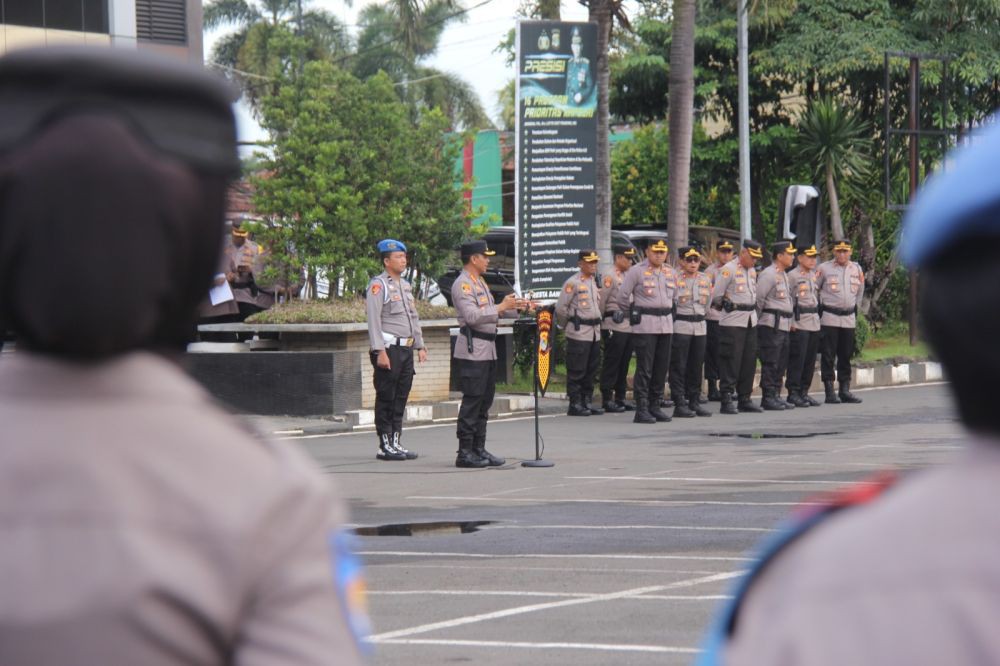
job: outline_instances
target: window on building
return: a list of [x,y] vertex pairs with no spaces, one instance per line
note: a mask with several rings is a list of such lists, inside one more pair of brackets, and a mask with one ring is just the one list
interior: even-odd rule
[[0,23],[58,30],[83,31],[102,33],[108,33],[108,0],[0,0]]
[[35,27],[44,27],[44,4],[38,0],[2,0],[3,14],[3,21],[8,24]]
[[187,44],[186,5],[186,0],[136,0],[136,14],[137,36],[140,41],[158,42],[183,45]]

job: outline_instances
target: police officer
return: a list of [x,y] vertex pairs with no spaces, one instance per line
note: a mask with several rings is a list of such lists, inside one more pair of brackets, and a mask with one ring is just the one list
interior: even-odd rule
[[[847,240],[838,240],[833,247],[835,258],[820,265],[817,272],[817,282],[821,307],[821,376],[826,392],[825,402],[833,404],[846,403],[862,403],[861,399],[849,392],[852,373],[851,363],[854,347],[857,307],[861,304],[864,291],[864,275],[859,265],[851,260],[852,246]],[[834,371],[836,367],[836,378],[839,383],[839,392],[834,392]]]
[[[714,307],[709,307],[706,316],[706,345],[704,373],[707,381],[708,391],[707,397],[709,401],[720,401],[721,397],[719,391],[718,384],[720,376],[718,355],[719,351],[719,323],[722,317],[722,310]],[[715,281],[722,267],[732,260],[734,248],[732,241],[722,239],[716,242],[716,260],[706,268],[705,273],[710,279],[714,288]]]
[[566,358],[567,378],[567,392],[569,399],[568,416],[586,416],[603,414],[605,410],[591,406],[594,382],[600,359],[600,326],[602,321],[599,289],[596,277],[599,257],[593,249],[580,250],[578,257],[579,273],[572,276],[565,282],[555,307],[556,322],[564,328],[567,342]]
[[758,325],[758,344],[761,363],[761,387],[763,395],[761,406],[764,410],[778,411],[786,409],[792,409],[796,406],[781,399],[780,392],[788,361],[788,336],[793,316],[793,303],[787,272],[792,266],[796,250],[790,240],[782,240],[772,245],[772,263],[759,274],[757,286],[757,307],[760,314]]
[[619,289],[617,300],[618,309],[624,311],[630,310],[630,321],[637,363],[633,390],[636,404],[635,423],[669,422],[672,418],[661,410],[661,402],[670,360],[673,321],[672,317],[676,279],[675,270],[665,263],[669,246],[660,238],[647,247],[645,260],[629,269]]
[[502,317],[517,317],[517,307],[527,305],[511,292],[497,305],[483,277],[495,252],[489,249],[485,241],[477,240],[462,244],[460,248],[463,270],[452,286],[452,299],[460,326],[460,334],[455,344],[454,353],[460,378],[462,397],[456,429],[459,446],[455,467],[474,468],[503,465],[506,460],[493,455],[485,449],[488,414],[495,395],[497,357],[495,343],[498,319]]
[[789,336],[789,357],[786,381],[788,393],[788,402],[798,407],[820,406],[820,403],[809,396],[809,390],[815,371],[815,363],[820,337],[820,320],[818,312],[818,297],[816,264],[817,250],[814,244],[802,250],[798,257],[798,266],[789,271],[788,278],[794,304],[794,320]]
[[592,97],[596,88],[590,65],[589,59],[582,56],[582,38],[578,29],[574,27],[571,37],[571,45],[572,57],[567,61],[566,92],[567,103],[572,107],[586,106],[592,102]]
[[375,422],[378,441],[377,459],[391,461],[414,459],[418,456],[401,445],[401,433],[406,404],[414,376],[414,350],[420,363],[425,362],[427,357],[411,285],[401,277],[407,266],[407,248],[402,242],[386,238],[376,245],[385,270],[370,281],[366,293],[366,306],[370,346],[370,360],[374,369],[373,380],[376,392],[375,409]]
[[601,281],[600,293],[603,310],[602,332],[603,346],[603,357],[600,384],[602,396],[602,407],[606,412],[617,413],[634,410],[634,404],[625,400],[627,388],[627,376],[633,349],[630,326],[628,322],[628,311],[619,309],[617,302],[618,293],[626,273],[632,265],[636,252],[632,246],[617,245],[613,247],[614,265],[612,273],[604,276]]
[[709,417],[711,413],[704,409],[699,402],[703,366],[707,336],[705,319],[712,293],[711,279],[700,271],[701,254],[694,246],[684,246],[677,251],[681,264],[681,272],[676,279],[674,326],[669,377],[670,390],[675,404],[673,416],[688,418],[698,416]]
[[[763,257],[761,243],[748,238],[743,243],[739,256],[724,266],[719,272],[713,290],[712,305],[724,311],[720,322],[720,340],[719,345],[721,414],[736,414],[740,412],[758,413],[762,411],[750,398],[756,366],[757,342],[757,317],[756,294],[757,282],[755,262]],[[734,405],[734,391],[738,397]]]

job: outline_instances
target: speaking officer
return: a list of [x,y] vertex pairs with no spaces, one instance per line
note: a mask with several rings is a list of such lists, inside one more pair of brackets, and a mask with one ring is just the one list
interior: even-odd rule
[[[850,261],[852,248],[847,240],[838,240],[833,247],[835,258],[820,265],[817,272],[821,313],[821,376],[825,389],[827,403],[861,403],[861,399],[850,393],[851,370],[851,359],[854,349],[856,314],[864,293],[864,276],[859,264]],[[834,367],[839,386],[839,394],[834,391]]]
[[[721,414],[736,414],[740,412],[762,412],[750,399],[756,363],[757,344],[756,277],[755,262],[763,257],[760,243],[751,239],[746,239],[738,257],[720,269],[713,288],[712,305],[722,309],[723,313],[720,323],[719,360],[720,376]],[[734,406],[734,391],[739,398]]]
[[614,259],[613,274],[606,275],[601,279],[600,296],[603,312],[602,328],[603,358],[600,380],[600,388],[602,395],[602,407],[606,412],[617,413],[634,410],[634,404],[625,402],[627,387],[627,375],[633,348],[627,310],[620,310],[617,303],[618,293],[626,273],[632,265],[636,252],[631,246],[617,245],[613,247]]
[[556,322],[564,328],[567,341],[566,359],[567,377],[567,392],[570,402],[567,414],[571,416],[587,416],[604,414],[604,409],[591,407],[594,383],[600,359],[600,326],[602,321],[599,289],[596,277],[599,257],[593,249],[580,250],[578,257],[579,273],[570,277],[565,283],[555,306]]
[[[720,376],[718,355],[719,351],[719,324],[722,317],[722,310],[710,306],[706,314],[706,347],[704,372],[708,387],[707,397],[709,401],[721,401],[718,384]],[[718,240],[716,244],[716,261],[706,268],[705,273],[711,280],[713,287],[719,273],[724,266],[732,260],[734,248],[733,243],[728,240]]]
[[796,250],[790,240],[782,240],[772,245],[772,263],[759,276],[757,286],[757,307],[760,314],[758,325],[758,344],[761,363],[761,387],[763,395],[761,407],[766,410],[778,411],[795,408],[794,404],[786,402],[779,397],[788,359],[788,337],[793,315],[793,302],[787,272],[792,266]]
[[634,422],[639,423],[669,422],[672,418],[663,412],[660,405],[670,360],[673,304],[676,285],[676,272],[665,263],[669,246],[660,239],[647,247],[645,260],[629,269],[619,289],[617,304],[619,310],[629,311],[633,343],[637,358],[634,388],[636,407]]
[[376,456],[379,460],[396,461],[417,458],[417,454],[404,448],[401,443],[401,433],[406,404],[415,372],[413,354],[415,349],[422,364],[427,358],[411,285],[401,277],[407,266],[406,246],[398,240],[386,239],[376,244],[385,270],[370,281],[366,293],[366,306],[370,346],[370,360],[374,370],[373,381],[376,393],[375,406],[375,425],[379,442]]
[[513,293],[507,295],[500,304],[496,304],[483,276],[489,265],[490,257],[495,254],[482,239],[463,243],[460,248],[463,270],[452,286],[452,298],[460,328],[460,334],[455,344],[454,353],[459,372],[462,397],[457,423],[458,452],[455,467],[472,468],[503,465],[506,460],[495,456],[485,449],[488,413],[494,399],[496,378],[496,352],[495,341],[499,317],[516,317],[519,303]]
[[707,275],[699,271],[701,256],[696,248],[687,245],[678,250],[682,271],[676,281],[674,324],[669,379],[672,398],[675,404],[673,416],[686,418],[698,416],[710,417],[711,413],[701,407],[699,400],[706,343],[706,313],[712,293],[711,280]]
[[788,392],[788,401],[798,407],[820,406],[820,403],[809,396],[809,390],[815,370],[815,363],[820,337],[820,320],[818,312],[818,297],[816,263],[817,248],[813,245],[801,251],[798,258],[798,266],[788,273],[789,287],[792,291],[794,319],[789,336],[789,358],[786,379],[786,385]]

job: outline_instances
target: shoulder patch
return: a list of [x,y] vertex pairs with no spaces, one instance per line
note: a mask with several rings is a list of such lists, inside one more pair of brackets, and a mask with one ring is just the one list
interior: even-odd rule
[[461,288],[464,293],[471,293],[471,286],[469,283],[465,282],[461,284]]
[[381,291],[381,282],[376,281],[371,284],[371,295],[378,295]]
[[603,277],[603,283],[606,288],[610,288],[613,284],[613,280],[611,276],[609,275],[608,275]]
[[571,293],[574,291],[573,286],[574,285],[570,284],[565,287],[566,294],[567,293]]
[[731,271],[723,269],[722,274],[723,278],[729,278],[730,276],[730,272]]

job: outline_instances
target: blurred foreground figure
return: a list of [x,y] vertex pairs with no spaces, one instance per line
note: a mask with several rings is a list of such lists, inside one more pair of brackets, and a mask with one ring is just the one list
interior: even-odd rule
[[179,664],[318,665],[359,663],[360,655],[349,625],[351,607],[363,593],[358,572],[334,530],[344,517],[321,474],[298,449],[258,441],[241,430],[177,365],[218,258],[226,182],[238,169],[230,95],[212,76],[138,52],[51,49],[16,53],[0,59],[0,321],[16,333],[18,350],[0,359],[0,663],[7,665],[88,664],[163,666]]
[[967,449],[948,465],[925,471],[893,486],[868,485],[836,495],[826,507],[806,509],[784,533],[776,535],[763,549],[763,558],[736,590],[736,598],[720,617],[699,664],[744,665],[994,665],[1000,663],[1000,559],[996,555],[1000,541],[1000,414],[996,407],[996,381],[1000,373],[1000,287],[993,264],[975,258],[1000,240],[1000,124],[993,126],[955,154],[953,165],[927,181],[905,221],[902,245],[905,261],[922,271],[924,331],[949,376],[959,413],[969,432]]

